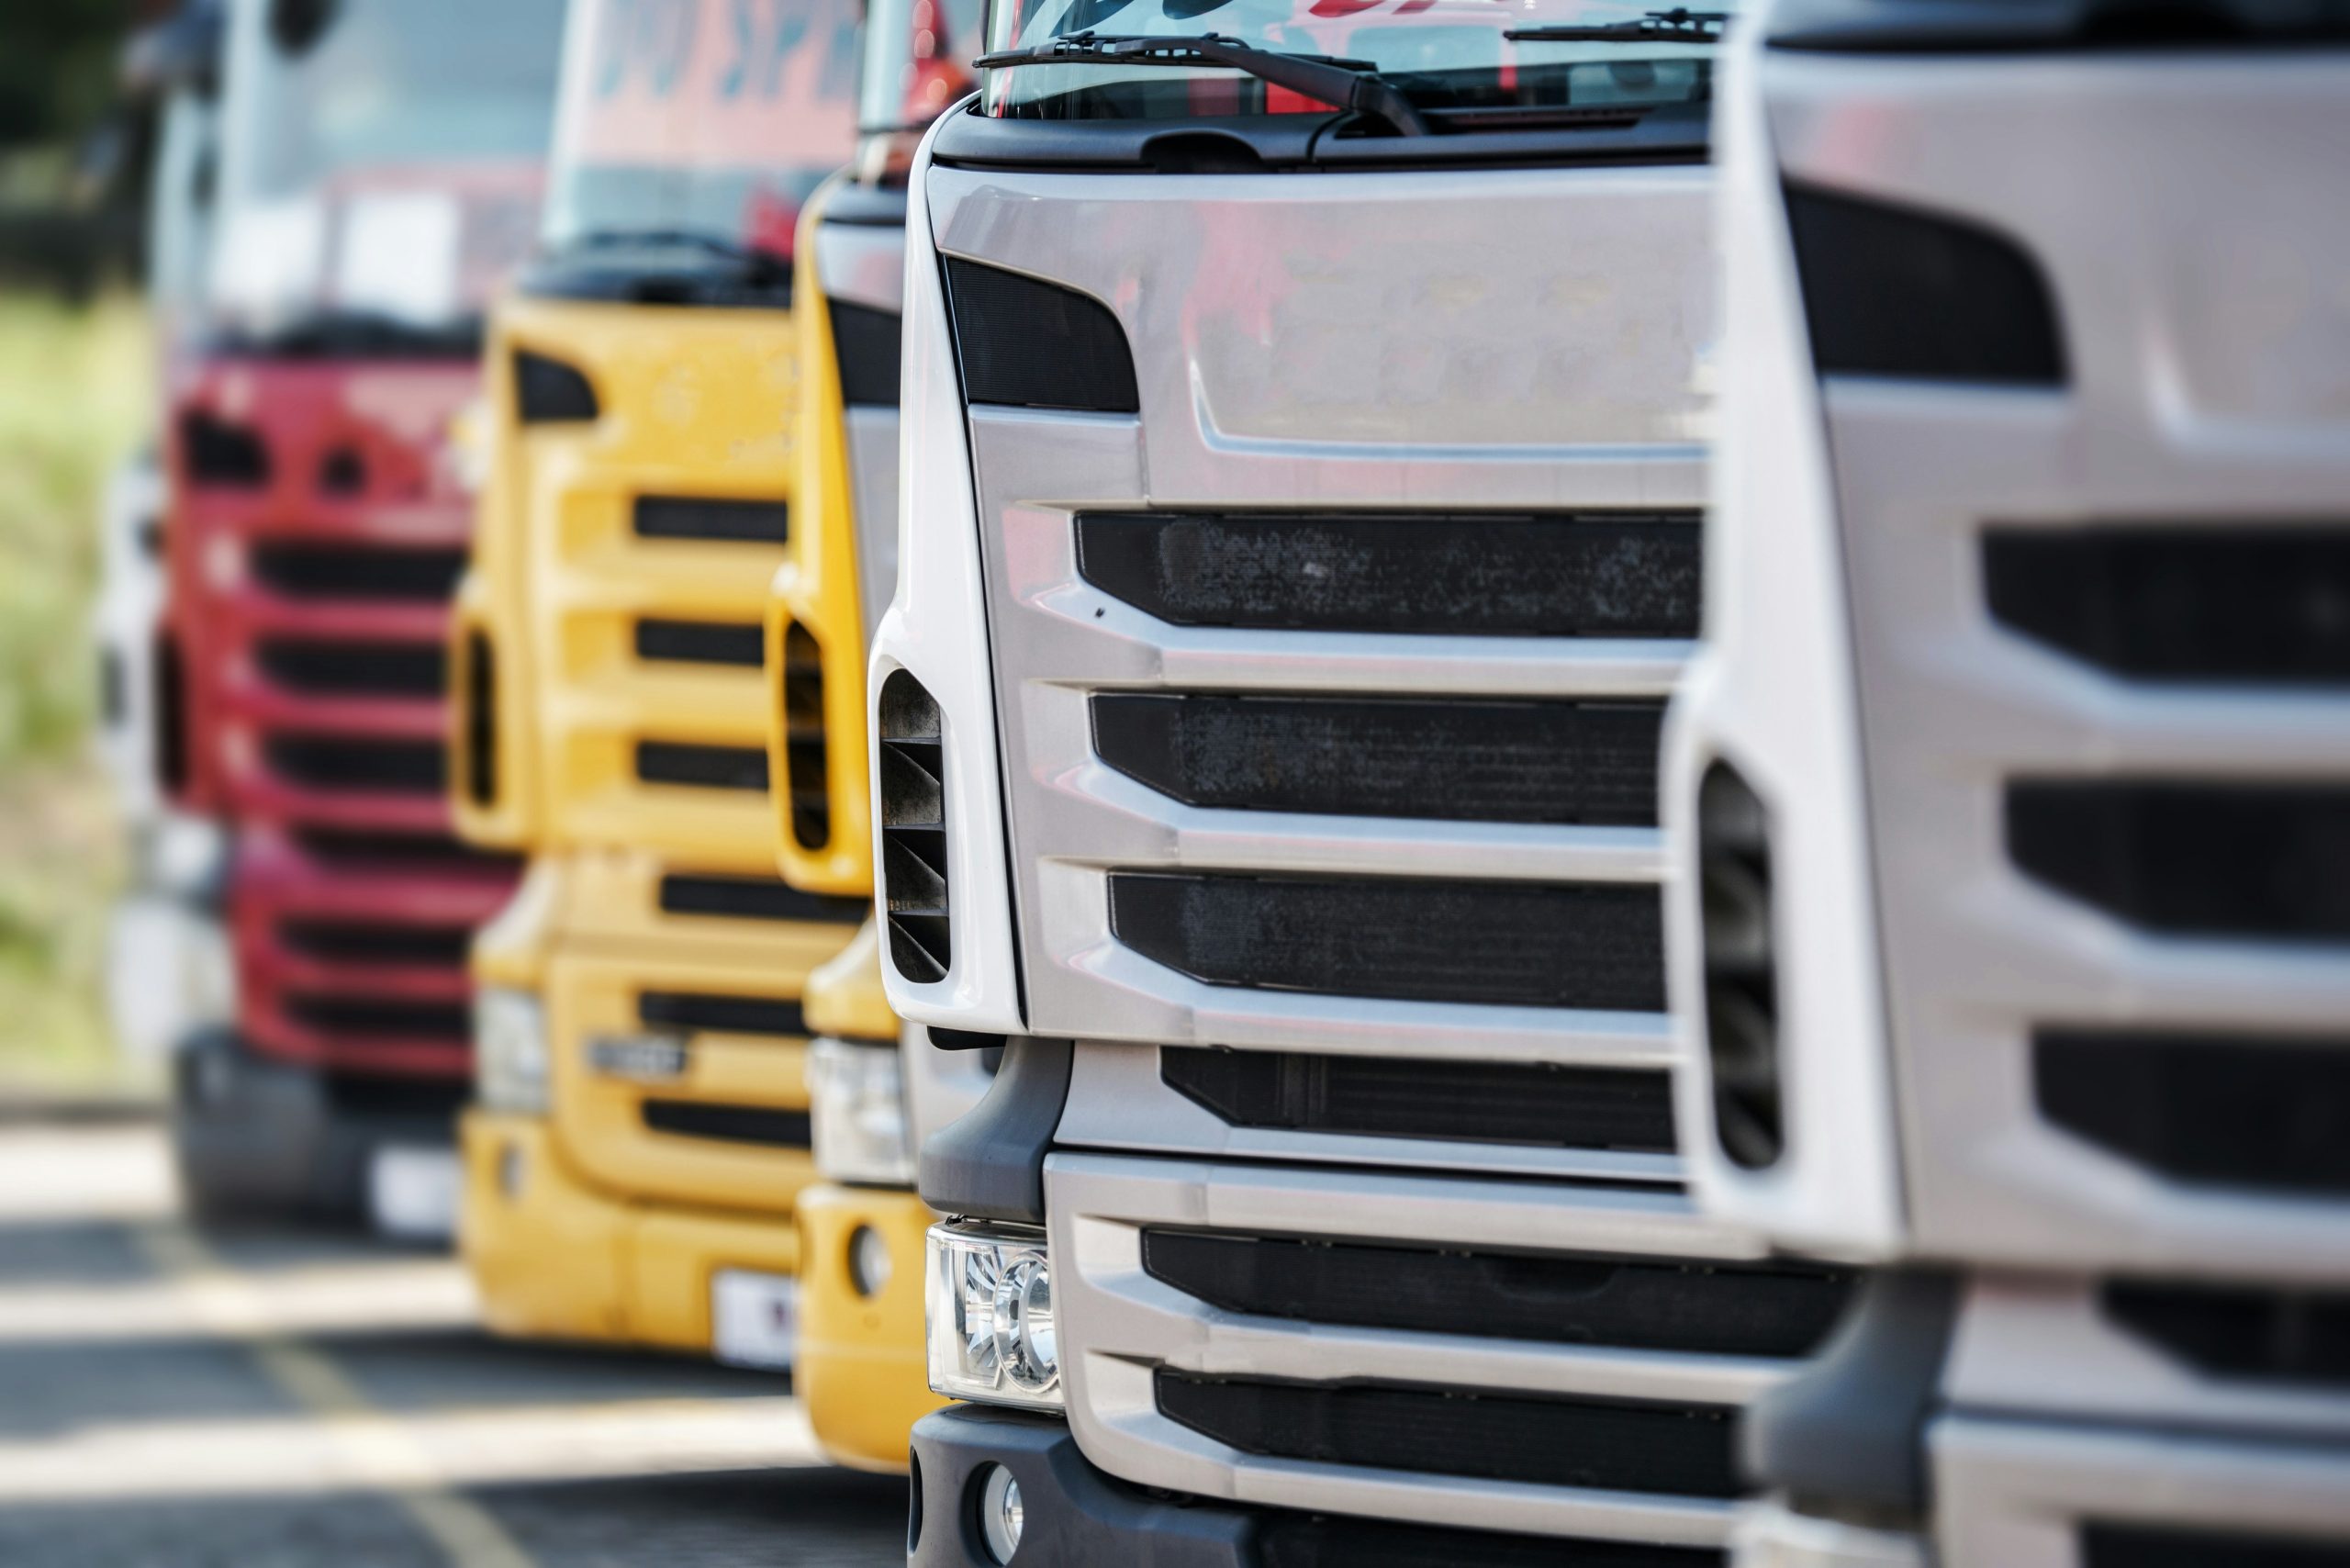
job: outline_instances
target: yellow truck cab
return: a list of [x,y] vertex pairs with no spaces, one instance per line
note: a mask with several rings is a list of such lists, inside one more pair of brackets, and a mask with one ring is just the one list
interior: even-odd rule
[[522,890],[477,941],[476,1098],[464,1125],[464,1249],[492,1327],[504,1333],[621,1340],[698,1350],[752,1364],[789,1364],[797,1340],[795,1198],[812,1179],[803,992],[809,974],[844,950],[869,903],[778,878],[771,837],[762,629],[765,591],[797,525],[799,360],[790,252],[801,205],[854,149],[855,6],[760,10],[747,32],[724,0],[649,8],[610,0],[575,0],[568,18],[543,255],[498,309],[490,334],[483,508],[453,632],[452,787],[461,834],[532,857]]
[[[795,252],[794,312],[800,342],[798,518],[768,599],[767,617],[770,775],[785,784],[773,796],[781,871],[792,885],[870,898],[874,876],[864,678],[871,633],[895,587],[898,390],[908,166],[923,129],[969,89],[983,22],[983,0],[872,0],[859,72],[857,161],[817,193],[803,215]],[[903,1473],[912,1423],[942,1402],[929,1388],[923,1342],[923,1238],[938,1216],[916,1195],[914,1157],[923,1137],[977,1103],[996,1052],[941,1049],[890,1011],[882,982],[878,928],[869,922],[849,948],[808,979],[803,1009],[812,1033],[811,1099],[817,1184],[800,1193],[801,1332],[794,1382],[821,1447],[839,1463]]]

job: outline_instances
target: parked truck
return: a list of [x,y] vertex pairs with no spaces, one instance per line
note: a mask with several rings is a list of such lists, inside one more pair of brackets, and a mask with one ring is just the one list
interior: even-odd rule
[[1733,1523],[1741,1412],[1803,1363],[1843,1305],[1843,1270],[1774,1260],[1758,1236],[1703,1219],[1685,1194],[1664,990],[1656,756],[1662,709],[1696,636],[1714,330],[1708,121],[1718,17],[1568,0],[1503,8],[1444,0],[1221,9],[1145,2],[1120,7],[992,7],[983,94],[931,131],[910,180],[900,574],[868,678],[890,1000],[932,1030],[1005,1037],[1002,1070],[979,1108],[923,1148],[921,1194],[951,1220],[931,1233],[928,1326],[933,1386],[962,1401],[917,1425],[912,1559],[919,1563],[1696,1564],[1717,1561]]
[[[769,756],[781,866],[788,880],[871,898],[873,869],[864,677],[871,633],[895,582],[901,302],[908,169],[923,128],[968,91],[982,17],[975,0],[890,0],[867,10],[859,75],[856,161],[817,192],[802,219],[794,266],[800,368],[800,514],[767,603]],[[809,980],[804,1006],[812,1031],[810,1090],[817,1185],[800,1193],[802,1330],[794,1380],[818,1442],[836,1462],[903,1473],[912,1422],[941,1402],[929,1389],[923,1333],[924,1236],[936,1216],[914,1192],[916,1151],[926,1137],[969,1109],[985,1087],[993,1052],[942,1049],[890,1012],[882,981],[879,928],[870,918],[854,944]]]
[[2285,6],[1773,4],[1745,21],[1722,100],[1723,434],[1707,537],[1707,643],[1681,695],[1666,756],[1674,1002],[1687,1047],[1679,1106],[1700,1206],[1787,1252],[1869,1265],[1857,1315],[1813,1369],[1757,1408],[1747,1456],[1774,1498],[1745,1529],[1736,1561],[1755,1568],[2138,1568],[2192,1563],[2289,1568],[2350,1561],[2350,1411],[2340,1351],[2350,1277],[2350,911],[2339,875],[2350,830],[2349,299],[2330,284],[2350,234],[2335,155],[2350,125],[2350,36],[2337,14]]
[[364,1204],[395,1227],[444,1230],[453,1208],[453,1116],[468,1077],[471,992],[464,958],[473,927],[508,897],[513,868],[453,840],[442,785],[447,608],[472,519],[446,441],[453,419],[476,388],[481,304],[533,233],[553,93],[557,0],[520,0],[487,12],[445,0],[235,0],[229,6],[217,220],[204,347],[171,390],[168,619],[160,649],[163,778],[176,805],[223,823],[232,837],[224,896],[240,997],[234,1026],[198,1031],[177,1051],[174,1130],[183,1179],[199,1210],[262,1207],[347,1213]]
[[[476,1103],[466,1117],[464,1248],[491,1326],[503,1333],[662,1344],[753,1365],[789,1365],[798,1342],[799,1193],[813,1181],[805,991],[811,973],[843,951],[867,909],[859,889],[790,883],[778,875],[767,748],[763,618],[767,588],[803,515],[796,446],[803,374],[792,291],[794,235],[805,201],[853,152],[856,11],[845,4],[751,11],[712,0],[663,6],[578,0],[571,7],[542,253],[497,309],[489,347],[487,488],[452,643],[453,802],[466,838],[531,857],[522,889],[474,947],[482,996]],[[793,803],[822,814],[822,792]]]

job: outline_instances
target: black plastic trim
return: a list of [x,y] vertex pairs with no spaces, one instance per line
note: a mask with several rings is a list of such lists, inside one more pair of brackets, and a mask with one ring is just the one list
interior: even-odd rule
[[447,786],[446,745],[437,740],[391,739],[301,733],[270,734],[263,740],[263,756],[271,773],[289,783],[327,793],[440,794]]
[[634,748],[634,773],[640,781],[648,784],[762,793],[769,787],[767,754],[764,748],[673,742],[640,741]]
[[439,700],[445,695],[448,687],[447,651],[441,644],[361,642],[331,638],[278,635],[263,637],[254,647],[255,667],[275,687],[307,696]]
[[805,1149],[811,1147],[811,1113],[796,1109],[650,1098],[641,1101],[640,1113],[647,1129],[675,1137],[773,1148]]
[[247,566],[254,580],[278,597],[300,600],[330,599],[374,602],[441,603],[452,598],[467,563],[464,547],[410,547],[278,539],[255,542],[248,550]]
[[600,417],[600,404],[588,376],[576,366],[546,355],[518,350],[512,359],[517,416],[522,425],[593,422]]
[[638,538],[781,544],[788,543],[790,519],[788,502],[723,498],[645,495],[636,498],[632,508],[632,530]]
[[2266,1536],[2190,1529],[2090,1522],[2080,1532],[2080,1568],[2350,1568],[2350,1541],[2294,1537]]
[[2106,1282],[2100,1289],[2100,1307],[2107,1318],[2168,1356],[2209,1377],[2285,1388],[2350,1389],[2350,1293],[2132,1280]]
[[2350,20],[2337,8],[2310,0],[1907,0],[1893,6],[1878,0],[1792,0],[1773,9],[1767,43],[1772,49],[1855,53],[1962,53],[2106,50],[2173,47],[2209,50],[2216,46],[2255,47],[2350,39]]
[[1073,1063],[1072,1041],[1018,1036],[1007,1037],[1001,1068],[978,1106],[924,1140],[919,1162],[919,1191],[925,1204],[946,1215],[1043,1226],[1046,1221],[1043,1167],[1066,1102]]
[[898,312],[832,298],[828,308],[842,398],[845,407],[877,407],[897,411],[901,399],[902,316]]
[[1745,1413],[1740,1454],[1749,1479],[1762,1488],[1788,1493],[1807,1510],[1833,1516],[1854,1511],[1905,1520],[1923,1519],[1930,1502],[1930,1469],[1925,1450],[1926,1426],[1940,1406],[1942,1377],[1957,1326],[1962,1282],[1953,1272],[1891,1268],[1864,1273],[1846,1317],[1816,1360],[1796,1378],[1763,1394]]
[[1133,356],[1122,324],[1106,304],[1072,287],[959,257],[942,258],[957,356],[967,403],[1133,415],[1141,409]]
[[306,1028],[354,1040],[430,1038],[450,1042],[471,1042],[472,1033],[471,1007],[465,1002],[434,1002],[346,995],[288,994],[280,1004],[286,1017]]
[[1764,805],[1734,767],[1718,760],[1707,767],[1700,781],[1698,817],[1704,1025],[1711,1082],[1712,1130],[1717,1145],[1729,1160],[1749,1170],[1769,1169],[1784,1155],[1785,1146],[1770,820]]
[[715,1033],[800,1038],[808,1034],[800,1003],[794,999],[653,990],[638,993],[637,1014],[646,1027],[676,1030],[688,1034]]
[[850,924],[859,924],[873,913],[870,900],[805,892],[778,879],[707,874],[668,873],[660,879],[657,905],[664,913],[709,917]]
[[765,629],[756,622],[727,622],[641,616],[633,624],[633,649],[637,659],[651,662],[677,662],[753,667],[763,666],[765,656]]

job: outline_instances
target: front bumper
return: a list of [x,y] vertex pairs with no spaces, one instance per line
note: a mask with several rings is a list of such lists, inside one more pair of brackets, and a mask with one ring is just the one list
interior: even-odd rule
[[707,1354],[714,1350],[711,1282],[721,1269],[795,1276],[801,1254],[799,1234],[788,1213],[764,1214],[634,1204],[616,1200],[582,1183],[567,1168],[543,1119],[474,1110],[463,1121],[464,1182],[460,1232],[463,1250],[491,1329],[509,1336],[632,1343]]
[[369,1166],[374,1151],[386,1147],[442,1147],[453,1138],[450,1118],[425,1111],[366,1111],[338,1103],[327,1077],[315,1070],[259,1056],[233,1029],[209,1026],[189,1036],[176,1051],[172,1125],[174,1157],[184,1194],[192,1209],[207,1216],[251,1213],[290,1214],[343,1221],[356,1220],[367,1212]]
[[[924,1351],[923,1273],[926,1230],[936,1215],[912,1192],[827,1185],[804,1190],[794,1202],[800,1233],[800,1339],[794,1390],[806,1407],[819,1445],[834,1462],[856,1468],[902,1473],[906,1471],[909,1433],[915,1422],[943,1402],[929,1390]],[[855,1234],[868,1226],[886,1241],[890,1265],[887,1280],[868,1296],[859,1293],[849,1260]]]

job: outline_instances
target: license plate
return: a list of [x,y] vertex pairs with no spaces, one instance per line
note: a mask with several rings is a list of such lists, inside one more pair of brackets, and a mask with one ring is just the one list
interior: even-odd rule
[[798,1332],[797,1282],[791,1277],[739,1270],[722,1270],[713,1274],[711,1289],[714,1358],[727,1364],[769,1370],[786,1370],[793,1364]]
[[367,1186],[368,1202],[373,1225],[381,1234],[405,1239],[442,1241],[453,1237],[460,1199],[461,1175],[457,1154],[450,1148],[392,1146],[375,1148],[370,1158]]

